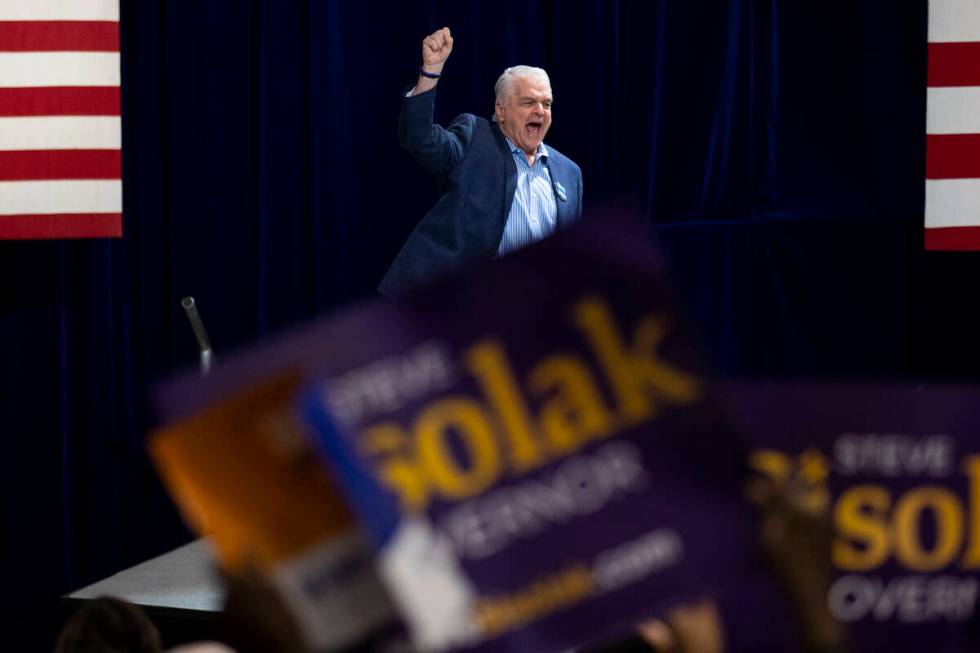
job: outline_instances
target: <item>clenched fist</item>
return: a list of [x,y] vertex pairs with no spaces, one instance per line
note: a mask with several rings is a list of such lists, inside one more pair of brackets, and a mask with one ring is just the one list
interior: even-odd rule
[[422,55],[423,67],[427,72],[436,73],[440,73],[452,50],[453,44],[453,39],[448,27],[444,27],[428,36],[422,41]]

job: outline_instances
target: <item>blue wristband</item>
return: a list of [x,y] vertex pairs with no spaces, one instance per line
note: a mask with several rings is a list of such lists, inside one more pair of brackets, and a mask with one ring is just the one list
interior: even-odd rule
[[439,79],[442,75],[438,73],[432,73],[425,71],[420,65],[418,72],[424,77],[430,79]]

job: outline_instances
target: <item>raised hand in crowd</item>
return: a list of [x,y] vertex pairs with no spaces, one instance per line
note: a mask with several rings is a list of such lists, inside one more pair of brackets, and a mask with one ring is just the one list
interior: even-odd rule
[[222,618],[231,643],[239,653],[311,653],[303,640],[298,624],[275,589],[261,572],[255,566],[248,565],[236,572],[223,574],[227,592]]
[[659,653],[723,653],[725,646],[724,630],[716,602],[710,599],[704,599],[696,603],[681,605],[669,611],[663,620],[655,619],[643,622],[637,626],[637,630],[644,641]]
[[824,503],[812,501],[812,487],[801,478],[793,477],[784,481],[777,481],[767,477],[757,477],[750,481],[746,489],[749,500],[761,509],[760,544],[767,559],[792,604],[801,629],[805,648],[810,653],[838,653],[846,650],[846,634],[842,624],[833,617],[827,606],[827,596],[832,579],[831,554],[833,535],[832,525]]
[[[826,598],[831,582],[831,560],[832,528],[824,503],[813,501],[813,488],[800,478],[778,481],[765,477],[751,479],[746,488],[747,498],[760,508],[759,540],[762,550],[792,605],[801,630],[804,649],[808,653],[842,653],[847,650],[845,629],[827,609]],[[679,606],[667,614],[664,619],[656,619],[638,624],[637,630],[644,641],[658,653],[722,653],[725,649],[724,629],[716,604],[709,599],[698,603]]]

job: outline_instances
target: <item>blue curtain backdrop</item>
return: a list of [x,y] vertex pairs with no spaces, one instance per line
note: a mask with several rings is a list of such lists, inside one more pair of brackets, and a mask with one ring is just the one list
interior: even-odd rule
[[490,114],[494,79],[505,66],[522,63],[545,66],[552,75],[555,103],[550,141],[582,165],[588,206],[627,206],[646,216],[674,264],[676,281],[718,369],[723,373],[977,380],[980,322],[974,314],[979,255],[922,252],[926,4],[917,1],[659,0],[350,2],[339,0],[135,0],[122,2],[125,238],[116,241],[0,242],[0,327],[3,383],[2,422],[6,469],[0,481],[4,561],[11,577],[3,601],[35,610],[60,594],[176,546],[189,538],[145,457],[143,439],[155,421],[148,396],[154,382],[195,361],[194,342],[178,304],[184,294],[196,296],[219,357],[283,328],[370,294],[406,236],[436,198],[436,185],[396,144],[399,95],[414,79],[422,37],[445,24],[452,28],[456,45],[439,87],[437,117],[444,122],[463,111]]

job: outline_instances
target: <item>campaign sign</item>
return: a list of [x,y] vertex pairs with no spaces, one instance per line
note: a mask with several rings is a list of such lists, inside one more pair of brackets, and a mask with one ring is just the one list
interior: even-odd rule
[[[295,621],[299,635],[313,651],[337,650],[357,645],[384,644],[404,640],[396,614],[377,575],[371,548],[366,544],[351,515],[294,412],[295,398],[305,377],[285,360],[286,368],[277,372],[267,369],[255,377],[231,364],[232,378],[224,367],[211,377],[184,379],[161,389],[159,402],[170,419],[148,439],[149,451],[166,486],[191,529],[207,539],[221,568],[234,575],[250,570],[260,572]],[[168,410],[169,399],[184,398]]]
[[380,571],[420,650],[481,649],[548,652],[602,639],[679,600],[712,594],[720,582],[748,567],[754,534],[748,509],[739,496],[746,453],[723,416],[698,351],[692,345],[655,252],[638,224],[601,221],[587,224],[396,303],[378,303],[347,317],[345,330],[334,334],[343,345],[321,368],[321,381],[310,389],[305,406],[335,477],[377,545]]
[[849,626],[857,651],[960,652],[977,650],[976,609],[980,579],[980,387],[949,386],[733,382],[724,386],[729,408],[752,447],[751,465],[779,480],[795,476],[808,482],[812,500],[826,506],[834,522],[832,560],[836,575],[826,600],[832,615]]

